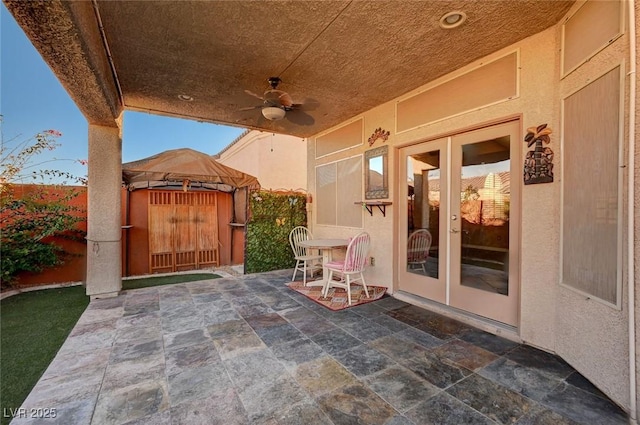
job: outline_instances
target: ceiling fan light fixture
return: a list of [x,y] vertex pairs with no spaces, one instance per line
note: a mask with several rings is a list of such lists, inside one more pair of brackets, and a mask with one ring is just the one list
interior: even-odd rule
[[283,119],[286,113],[286,111],[282,108],[281,108],[274,106],[267,106],[262,108],[262,115],[267,119],[271,121],[275,121]]

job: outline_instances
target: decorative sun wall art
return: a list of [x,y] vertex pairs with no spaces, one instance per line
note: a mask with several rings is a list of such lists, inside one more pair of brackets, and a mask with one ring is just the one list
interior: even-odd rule
[[368,140],[369,146],[372,146],[375,142],[376,140],[380,138],[385,142],[387,141],[390,135],[390,131],[386,131],[379,127],[372,134],[369,138]]

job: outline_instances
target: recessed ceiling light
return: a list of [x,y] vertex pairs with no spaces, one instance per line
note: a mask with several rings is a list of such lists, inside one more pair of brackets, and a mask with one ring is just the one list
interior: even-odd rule
[[178,95],[178,98],[183,101],[190,102],[194,100],[195,99],[191,96],[183,94],[179,94],[181,95]]
[[440,18],[439,24],[441,28],[446,29],[450,29],[455,28],[459,26],[466,21],[467,16],[464,12],[460,11],[453,11],[448,13],[447,13]]

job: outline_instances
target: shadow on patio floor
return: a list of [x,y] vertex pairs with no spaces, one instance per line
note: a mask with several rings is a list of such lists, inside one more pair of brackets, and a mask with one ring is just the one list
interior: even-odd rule
[[291,270],[125,291],[117,298],[92,301],[53,362],[22,406],[27,414],[33,409],[55,409],[55,419],[16,418],[11,424],[226,424],[432,424],[626,424],[626,414],[558,357],[481,331],[390,297],[339,312],[330,311],[286,287]]

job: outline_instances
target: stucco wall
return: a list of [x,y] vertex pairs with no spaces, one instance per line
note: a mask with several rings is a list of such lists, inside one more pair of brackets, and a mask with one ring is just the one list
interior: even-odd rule
[[[372,235],[372,255],[376,257],[376,266],[368,269],[366,276],[371,283],[386,285],[393,292],[397,251],[398,159],[397,148],[515,117],[520,117],[523,138],[527,128],[545,123],[553,129],[550,147],[555,153],[555,179],[553,183],[522,186],[521,217],[521,249],[520,281],[521,289],[519,335],[527,343],[559,354],[621,406],[629,406],[627,309],[620,311],[589,300],[559,285],[561,197],[560,141],[561,135],[561,97],[583,84],[589,78],[594,78],[628,54],[626,37],[621,38],[560,84],[560,63],[561,29],[559,25],[522,41],[441,79],[448,79],[482,62],[516,49],[520,51],[520,93],[514,99],[401,133],[395,134],[395,99],[353,119],[364,118],[364,141],[379,127],[392,132],[386,144],[390,145],[390,199],[394,202],[387,210],[385,219],[376,209],[372,216],[363,211],[363,229]],[[307,142],[309,190],[315,194],[315,166],[362,153],[371,147],[365,144],[315,161],[315,137]],[[316,225],[317,205],[312,204],[311,221],[315,235],[322,237],[347,237],[360,230]],[[527,145],[521,140],[519,164],[523,163]],[[519,175],[512,178],[512,184],[523,181]],[[440,82],[436,81],[415,91],[417,92]],[[379,140],[373,147],[382,145]]]
[[[347,208],[360,209],[362,216],[363,228],[329,226],[317,224],[318,205],[316,193],[316,166],[322,165],[358,155],[362,156],[369,147],[365,142],[356,147],[322,157],[316,161],[315,138],[307,143],[307,155],[309,159],[308,176],[309,191],[314,194],[312,203],[308,205],[308,220],[315,237],[340,238],[348,238],[363,230],[367,231],[371,235],[372,241],[369,256],[375,257],[375,265],[365,270],[365,280],[372,285],[389,287],[389,292],[393,292],[393,265],[392,256],[394,232],[393,228],[395,209],[394,205],[386,207],[386,217],[375,207],[372,216],[360,206],[350,203]],[[378,127],[391,130],[393,126],[393,105],[389,103],[365,113],[364,128],[364,137],[367,138]],[[391,197],[393,189],[393,179],[389,179]],[[364,194],[361,198],[353,199],[353,202],[364,201]],[[389,160],[391,163],[393,155],[391,151]],[[374,147],[381,146],[379,141]],[[393,167],[389,167],[392,172]]]
[[[364,114],[365,140],[379,127],[391,131],[390,139],[385,143],[392,147],[389,152],[390,173],[389,177],[390,197],[394,204],[386,208],[386,218],[374,209],[373,217],[363,211],[364,229],[372,235],[373,242],[372,255],[376,256],[376,266],[367,270],[371,278],[393,291],[395,247],[394,239],[398,233],[396,216],[398,201],[396,192],[397,184],[397,148],[459,132],[484,124],[521,116],[524,128],[546,123],[554,130],[558,128],[557,112],[554,108],[555,97],[551,89],[556,74],[555,55],[556,36],[555,30],[548,30],[459,70],[415,91],[421,91],[425,88],[463,73],[481,63],[519,48],[521,73],[520,95],[515,99],[400,133],[395,134],[395,101],[389,102],[371,110]],[[557,281],[558,260],[557,249],[559,184],[530,185],[522,194],[522,221],[527,228],[523,231],[522,256],[532,258],[531,267],[522,269],[523,300],[531,296],[536,302],[525,303],[528,307],[522,310],[522,336],[539,346],[543,346],[550,350],[554,350],[554,286]],[[360,146],[315,160],[315,140],[311,138],[308,144],[309,170],[308,176],[310,190],[315,191],[315,166],[363,153],[370,148],[366,142]],[[360,229],[341,228],[315,225],[314,232],[321,236],[334,237],[350,235]],[[556,252],[552,255],[531,247],[525,240],[531,240],[539,246],[554,245]],[[551,148],[557,151],[557,135],[553,134]],[[519,161],[521,164],[525,153],[523,142]],[[317,205],[313,205],[313,214],[315,218]],[[372,147],[380,146],[382,141],[377,141]]]
[[[558,294],[554,302],[556,313],[555,333],[556,347],[555,351],[614,400],[624,406],[629,406],[629,380],[627,286],[626,277],[623,281],[622,296],[623,309],[619,310],[602,304],[563,286],[558,286]],[[625,76],[628,69],[628,38],[625,34],[560,81],[558,94],[563,98],[596,79],[624,61]],[[625,99],[628,99],[628,77],[625,78]],[[625,101],[625,124],[628,120],[627,101]],[[557,27],[557,37],[561,36],[561,28]],[[626,184],[622,191],[626,200]],[[626,219],[622,223],[626,227]],[[623,243],[626,247],[626,237]],[[627,139],[624,146],[628,146]]]
[[293,136],[255,131],[251,131],[235,142],[222,153],[217,161],[225,165],[254,176],[258,178],[262,188],[271,190],[282,189],[295,190],[300,189],[307,190],[307,163],[305,155],[306,145],[303,139]]

